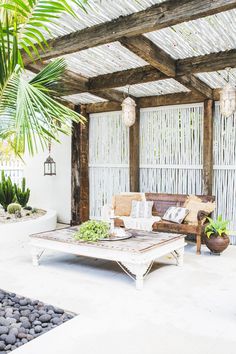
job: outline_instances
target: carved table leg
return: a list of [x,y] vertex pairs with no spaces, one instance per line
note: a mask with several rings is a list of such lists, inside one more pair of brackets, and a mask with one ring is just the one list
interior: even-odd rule
[[36,247],[33,246],[31,249],[32,261],[33,266],[39,266],[39,261],[44,251],[43,249]]
[[151,265],[151,262],[144,263],[142,264],[124,263],[122,261],[123,266],[132,274],[135,276],[136,288],[137,290],[141,290],[143,288],[143,284],[144,276],[148,270],[150,265]]
[[175,251],[175,252],[177,256],[176,260],[177,262],[177,266],[183,266],[184,258],[184,248],[185,247],[181,248]]

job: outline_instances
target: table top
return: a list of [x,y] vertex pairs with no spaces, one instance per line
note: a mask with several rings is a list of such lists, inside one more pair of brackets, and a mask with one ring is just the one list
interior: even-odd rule
[[117,251],[121,251],[133,253],[141,253],[146,252],[154,248],[160,247],[168,243],[176,241],[185,237],[185,235],[173,233],[149,232],[145,231],[133,230],[129,229],[128,231],[132,234],[131,238],[125,240],[111,241],[104,241],[90,242],[75,240],[74,235],[78,228],[79,227],[69,227],[52,231],[35,234],[30,236],[32,240],[36,239],[39,240],[52,241],[62,243],[77,245],[80,247],[92,247],[112,250]]

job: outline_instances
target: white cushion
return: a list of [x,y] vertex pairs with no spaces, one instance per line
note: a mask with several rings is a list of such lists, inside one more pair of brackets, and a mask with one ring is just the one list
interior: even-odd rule
[[133,200],[132,203],[132,207],[130,216],[133,218],[151,218],[152,216],[153,201],[139,201]]

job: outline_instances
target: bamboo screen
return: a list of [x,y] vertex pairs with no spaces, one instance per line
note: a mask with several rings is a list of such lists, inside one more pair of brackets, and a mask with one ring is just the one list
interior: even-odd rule
[[122,121],[121,112],[107,112],[109,113],[94,114],[90,115],[90,126],[89,137],[90,141],[89,158],[90,197],[90,218],[99,217],[101,214],[101,208],[104,204],[111,203],[113,194],[129,191],[129,167],[128,163],[129,157],[129,137],[128,128],[125,127]]
[[[222,214],[223,217],[231,221],[230,228],[232,230],[236,230],[236,114],[226,118],[220,115],[219,103],[217,103],[215,108],[214,125],[214,193],[216,196],[217,206],[217,210],[216,214]],[[236,236],[231,236],[232,243],[236,244]]]
[[142,192],[154,192],[192,194],[201,194],[202,188],[202,153],[203,131],[203,104],[199,104],[189,106],[185,105],[146,109],[141,110],[140,135],[141,133],[140,150],[140,188]]

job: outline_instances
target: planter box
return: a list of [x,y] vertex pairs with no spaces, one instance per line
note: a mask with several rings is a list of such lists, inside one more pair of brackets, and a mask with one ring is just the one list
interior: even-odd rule
[[0,249],[2,250],[11,246],[14,246],[14,249],[19,249],[19,247],[24,247],[28,245],[29,235],[42,232],[53,230],[56,228],[57,220],[57,216],[56,211],[52,210],[46,210],[46,214],[42,216],[35,219],[31,219],[29,220],[6,224],[0,224]]

